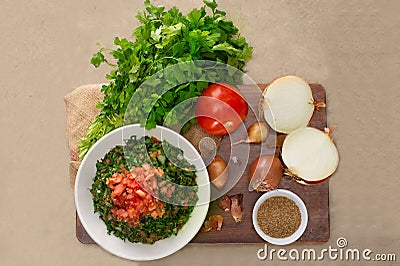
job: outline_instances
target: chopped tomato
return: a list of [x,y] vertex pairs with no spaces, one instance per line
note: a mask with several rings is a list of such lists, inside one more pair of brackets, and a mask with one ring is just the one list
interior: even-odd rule
[[125,221],[129,223],[136,224],[139,222],[140,218],[146,215],[150,215],[154,218],[160,217],[165,213],[164,202],[160,201],[151,195],[148,191],[154,191],[157,187],[157,181],[154,175],[161,175],[162,170],[153,168],[147,164],[145,164],[140,167],[133,167],[131,171],[124,170],[122,173],[114,173],[111,178],[106,179],[108,187],[112,189],[111,195],[114,205],[111,210],[111,213],[120,220]]

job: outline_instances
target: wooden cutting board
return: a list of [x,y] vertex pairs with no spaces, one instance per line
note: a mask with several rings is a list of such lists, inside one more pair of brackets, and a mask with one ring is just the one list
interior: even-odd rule
[[[243,193],[243,199],[244,215],[241,223],[235,223],[230,214],[222,211],[217,205],[218,199],[211,202],[207,216],[216,214],[220,214],[224,216],[224,223],[221,231],[200,232],[192,239],[191,243],[204,244],[228,243],[233,244],[265,243],[265,241],[258,236],[252,224],[252,212],[254,204],[262,194],[254,191],[250,192],[248,189],[249,185],[249,170],[251,163],[260,155],[260,145],[250,145],[249,163],[239,181],[227,194],[231,195],[239,193]],[[329,205],[329,181],[317,185],[309,186],[303,186],[291,180],[283,178],[278,187],[290,190],[298,195],[304,202],[307,208],[309,218],[307,227],[303,235],[297,242],[300,243],[317,243],[326,242],[330,236]],[[245,121],[246,128],[256,121],[258,103],[261,95],[262,90],[266,87],[266,83],[257,85],[243,85],[239,87],[251,107],[249,113]],[[327,126],[326,108],[321,108],[314,113],[311,121],[310,126],[322,129]],[[85,244],[91,244],[95,243],[86,232],[81,223],[78,216],[76,214],[76,236],[79,241]],[[324,87],[319,84],[310,84],[314,98],[318,102],[326,102],[326,95]],[[228,162],[230,153],[230,143],[229,138],[224,138],[217,153]]]

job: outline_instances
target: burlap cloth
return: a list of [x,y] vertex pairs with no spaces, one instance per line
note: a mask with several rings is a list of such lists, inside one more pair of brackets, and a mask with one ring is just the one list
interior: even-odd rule
[[[92,84],[78,87],[69,94],[65,96],[66,116],[66,136],[70,155],[69,170],[70,181],[71,187],[73,187],[78,169],[81,161],[78,151],[79,142],[86,133],[89,125],[101,110],[95,107],[103,98],[104,94],[100,91],[102,84]],[[221,141],[220,137],[211,136],[205,132],[197,125],[190,128],[184,135],[196,148],[201,154],[203,158],[207,157],[218,149]]]

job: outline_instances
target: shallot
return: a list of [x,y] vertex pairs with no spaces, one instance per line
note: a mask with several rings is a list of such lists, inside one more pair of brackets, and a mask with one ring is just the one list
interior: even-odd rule
[[208,166],[207,168],[210,180],[214,185],[217,189],[221,190],[225,185],[229,177],[228,168],[227,169],[227,164],[221,157],[217,155]]
[[268,128],[266,124],[261,122],[258,122],[254,123],[248,128],[247,133],[247,138],[236,142],[231,145],[235,145],[241,143],[256,143],[254,144],[260,143],[267,139],[268,135]]

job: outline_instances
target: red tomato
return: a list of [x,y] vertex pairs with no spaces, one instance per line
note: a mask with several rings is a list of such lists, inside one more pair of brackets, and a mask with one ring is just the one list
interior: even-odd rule
[[217,83],[211,85],[203,91],[202,95],[198,100],[195,107],[195,112],[198,123],[204,130],[210,134],[219,136],[224,135],[233,131],[239,126],[248,114],[248,105],[245,99],[235,87],[231,85],[222,83]]

